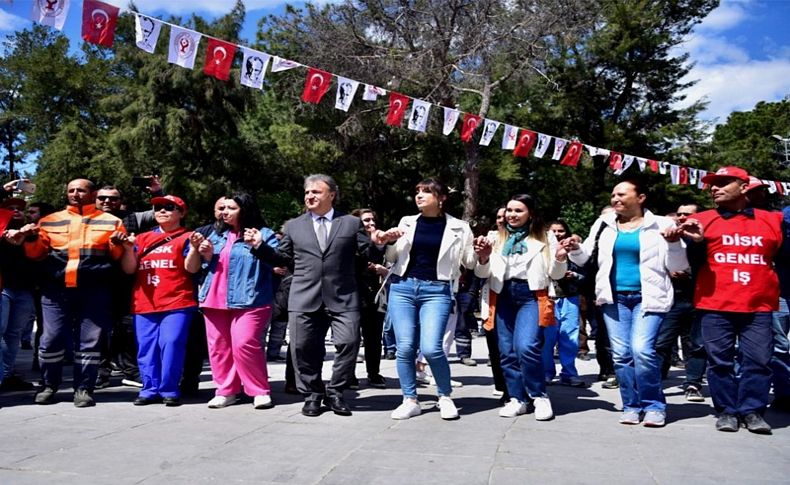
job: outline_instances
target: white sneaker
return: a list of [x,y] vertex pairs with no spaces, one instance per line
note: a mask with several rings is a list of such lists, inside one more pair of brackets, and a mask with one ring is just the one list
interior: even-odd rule
[[453,420],[459,418],[458,410],[450,397],[446,396],[441,396],[438,401],[437,406],[440,410],[440,415],[442,419],[447,420]]
[[270,395],[259,395],[254,397],[253,404],[254,409],[268,409],[274,407],[272,399]]
[[503,391],[498,390],[494,389],[492,392],[492,395],[495,397],[501,397],[504,395]]
[[538,421],[544,421],[551,420],[554,416],[552,406],[550,401],[548,397],[539,397],[534,399],[533,403],[535,408],[535,419]]
[[214,409],[223,408],[234,404],[238,401],[238,397],[234,394],[235,395],[223,396],[216,396],[208,402],[208,408]]
[[421,413],[421,408],[417,400],[412,399],[408,398],[404,398],[403,403],[394,410],[393,410],[391,414],[391,418],[395,420],[403,420],[420,415]]
[[[452,388],[458,388],[463,387],[463,383],[459,381],[454,380],[450,379],[450,384]],[[433,386],[436,386],[436,382],[434,376],[430,375],[432,376],[429,376],[429,384]]]
[[527,404],[518,400],[512,397],[504,407],[500,409],[499,414],[500,417],[513,418],[526,413],[527,409]]
[[429,385],[433,382],[433,377],[428,375],[426,372],[422,371],[417,371],[416,374],[416,382],[420,384],[424,384]]

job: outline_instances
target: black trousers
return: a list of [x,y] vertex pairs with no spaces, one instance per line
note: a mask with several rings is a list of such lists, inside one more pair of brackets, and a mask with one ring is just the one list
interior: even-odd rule
[[384,321],[384,313],[379,312],[376,305],[371,305],[363,309],[361,323],[361,333],[364,340],[364,355],[367,374],[369,377],[380,374],[380,367],[382,351],[382,337]]

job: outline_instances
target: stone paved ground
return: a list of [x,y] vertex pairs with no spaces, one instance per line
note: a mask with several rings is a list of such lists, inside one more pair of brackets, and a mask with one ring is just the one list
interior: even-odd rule
[[[790,415],[769,411],[767,419],[774,427],[774,436],[758,436],[743,430],[735,434],[716,433],[709,399],[704,403],[686,403],[678,386],[682,371],[674,370],[667,388],[669,423],[663,429],[618,425],[619,391],[602,389],[600,383],[592,383],[598,370],[594,362],[576,361],[590,388],[574,389],[554,385],[549,390],[557,419],[549,422],[536,422],[531,414],[508,420],[497,416],[498,400],[493,397],[484,339],[474,339],[474,355],[481,364],[474,368],[452,363],[453,376],[465,385],[453,391],[462,419],[445,423],[435,408],[435,387],[420,388],[424,415],[405,421],[392,421],[388,413],[400,403],[394,361],[383,361],[382,371],[391,386],[384,391],[365,387],[364,363],[356,367],[363,388],[348,398],[355,408],[352,418],[326,413],[315,419],[300,415],[301,399],[282,393],[284,363],[269,364],[276,408],[255,411],[249,401],[225,409],[211,410],[205,404],[212,396],[210,377],[206,372],[200,397],[174,409],[161,406],[133,407],[134,388],[114,387],[96,392],[96,408],[75,409],[66,390],[58,394],[62,401],[52,406],[35,406],[29,393],[0,394],[0,484],[82,483],[99,484],[190,484],[213,483],[300,484],[409,484],[640,483],[790,483]],[[30,351],[20,354],[20,367],[30,368]]]

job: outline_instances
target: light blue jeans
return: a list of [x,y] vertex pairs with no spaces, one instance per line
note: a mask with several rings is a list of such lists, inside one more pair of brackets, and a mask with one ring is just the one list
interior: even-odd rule
[[602,305],[603,314],[611,345],[615,370],[619,385],[624,411],[656,411],[665,412],[666,403],[661,384],[661,360],[654,349],[664,313],[643,312],[641,292],[634,293],[615,293],[615,304]]
[[405,398],[417,399],[415,359],[419,348],[429,364],[436,383],[439,396],[450,396],[451,392],[449,364],[443,350],[442,343],[443,337],[453,303],[450,282],[428,281],[411,278],[401,279],[395,277],[389,291],[388,312],[396,336],[396,364],[402,392]]
[[569,379],[573,377],[578,377],[578,372],[575,366],[575,361],[579,348],[579,328],[580,316],[578,296],[557,298],[555,305],[555,312],[557,325],[544,328],[544,345],[542,355],[546,380],[554,379],[556,372],[553,353],[555,345],[559,344],[559,358],[561,366],[560,379]]
[[2,349],[0,353],[2,357],[2,368],[0,368],[0,381],[6,376],[13,372],[16,358],[21,344],[22,331],[35,312],[33,295],[31,291],[23,290],[16,290],[5,288],[2,292],[2,304],[0,304],[0,335],[2,335]]

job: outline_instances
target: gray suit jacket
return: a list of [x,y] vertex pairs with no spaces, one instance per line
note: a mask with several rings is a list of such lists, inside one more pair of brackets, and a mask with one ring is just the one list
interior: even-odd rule
[[358,282],[358,269],[366,264],[371,243],[359,218],[336,211],[333,218],[325,252],[321,252],[310,214],[308,213],[288,221],[285,226],[283,237],[279,244],[279,252],[294,270],[288,304],[289,311],[308,312],[318,311],[322,304],[332,312],[359,311],[361,305]]

